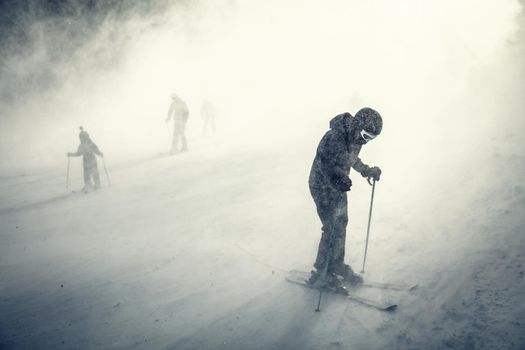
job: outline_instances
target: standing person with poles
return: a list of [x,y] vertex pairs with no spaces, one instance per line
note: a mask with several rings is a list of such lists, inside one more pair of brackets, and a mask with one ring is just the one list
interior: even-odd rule
[[188,150],[186,137],[185,134],[186,124],[189,117],[189,113],[187,105],[177,94],[173,93],[171,96],[172,100],[168,112],[166,122],[167,124],[173,116],[174,121],[173,134],[172,146],[169,154],[175,154],[179,152],[178,144],[180,138],[181,146],[180,152],[185,152]]
[[76,157],[83,156],[83,169],[84,185],[83,191],[88,192],[94,189],[96,190],[100,188],[100,179],[96,157],[98,155],[104,157],[103,153],[99,149],[95,143],[91,139],[88,133],[81,126],[79,136],[80,144],[76,152],[71,152],[67,153],[67,157]]
[[381,171],[379,167],[371,167],[363,163],[358,156],[362,146],[379,135],[382,129],[382,118],[378,112],[370,108],[361,108],[354,117],[349,113],[344,113],[336,116],[330,122],[330,130],[326,132],[319,144],[312,166],[309,179],[309,188],[317,209],[318,214],[322,223],[322,234],[314,267],[308,283],[317,287],[329,287],[336,290],[344,288],[340,278],[351,284],[361,283],[363,280],[361,276],[355,273],[349,265],[344,263],[346,234],[346,228],[348,221],[346,192],[350,191],[352,183],[349,177],[351,167],[364,177],[376,181],[380,179]]

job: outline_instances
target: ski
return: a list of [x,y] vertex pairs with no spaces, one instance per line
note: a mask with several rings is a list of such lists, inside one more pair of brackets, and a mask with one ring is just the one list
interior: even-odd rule
[[[344,292],[334,290],[329,288],[325,288],[325,290],[338,294],[342,295],[349,299],[360,303],[363,305],[375,308],[382,311],[393,311],[397,308],[397,304],[389,303],[384,303],[377,301],[371,300],[360,296],[350,292],[346,288]],[[307,283],[308,277],[305,278],[304,273],[305,272],[301,272],[301,275],[297,274],[298,271],[292,271],[289,276],[285,277],[286,281],[296,284],[304,286],[311,289],[319,289]]]
[[84,189],[84,188],[76,190],[71,190],[71,193],[74,194],[88,194],[97,192],[102,191],[100,190],[104,187],[100,187],[98,188]]
[[[355,284],[346,284],[349,288],[368,287],[373,288],[388,289],[398,291],[411,291],[417,288],[418,286],[417,284],[411,285],[393,283],[389,283],[369,281],[364,281],[363,283]],[[296,270],[292,270],[289,274],[295,274],[304,278],[309,279],[310,273],[304,271]]]
[[352,300],[356,301],[364,305],[372,307],[382,311],[392,311],[396,310],[398,305],[393,303],[384,303],[373,300],[368,299],[355,294],[350,294],[346,297]]
[[411,291],[417,288],[418,286],[417,284],[411,285],[400,284],[392,283],[387,283],[368,281],[364,281],[364,282],[359,284],[357,287],[361,286],[364,287],[368,287],[384,289],[389,289],[399,291]]
[[76,190],[72,190],[71,193],[74,194],[88,194],[92,192],[92,191]]

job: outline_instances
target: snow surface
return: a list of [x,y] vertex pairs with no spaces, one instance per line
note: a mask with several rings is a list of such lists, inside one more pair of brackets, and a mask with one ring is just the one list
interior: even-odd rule
[[[376,281],[418,283],[419,288],[412,292],[360,290],[367,297],[398,302],[400,308],[393,313],[380,312],[337,296],[324,294],[321,313],[314,312],[319,293],[285,282],[286,270],[311,268],[320,234],[320,226],[306,183],[313,150],[290,146],[284,153],[276,148],[233,149],[217,139],[200,142],[188,153],[175,156],[157,155],[126,163],[107,163],[113,186],[88,194],[65,192],[64,169],[1,176],[0,189],[0,349],[521,349],[525,348],[524,210],[525,206],[524,155],[495,151],[487,155],[486,174],[478,174],[475,184],[466,177],[433,186],[413,188],[410,196],[401,197],[406,189],[388,181],[387,173],[378,186],[365,278]],[[360,270],[364,245],[370,188],[363,179],[354,175],[354,186],[350,196],[350,217],[347,261]],[[81,185],[79,162],[72,164],[71,186],[77,190]],[[500,169],[496,181],[494,169]]]

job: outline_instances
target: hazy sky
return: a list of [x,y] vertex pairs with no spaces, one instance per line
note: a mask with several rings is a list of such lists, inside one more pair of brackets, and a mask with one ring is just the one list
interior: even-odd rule
[[[166,150],[167,133],[164,121],[171,92],[176,92],[189,103],[190,110],[189,137],[197,137],[201,127],[198,112],[202,98],[210,98],[217,106],[222,133],[229,133],[232,144],[241,147],[247,143],[273,144],[280,142],[309,145],[317,142],[333,115],[367,105],[381,112],[385,121],[383,144],[393,152],[406,154],[407,162],[424,158],[445,159],[443,143],[454,144],[455,151],[468,153],[491,134],[494,124],[512,131],[522,120],[523,103],[520,94],[523,83],[522,55],[523,51],[523,12],[519,1],[406,1],[401,4],[387,1],[330,1],[321,5],[316,1],[287,1],[204,1],[110,2],[92,2],[84,6],[72,1],[58,5],[53,1],[4,4],[2,58],[0,68],[0,139],[2,169],[63,162],[63,154],[77,147],[77,126],[83,125],[108,154],[117,157]],[[351,96],[358,96],[363,105],[355,106]]]

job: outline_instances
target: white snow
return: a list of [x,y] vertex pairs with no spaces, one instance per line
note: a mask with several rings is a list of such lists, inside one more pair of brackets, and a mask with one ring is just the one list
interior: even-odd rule
[[[2,178],[0,220],[0,312],[1,346],[6,349],[130,349],[448,349],[519,349],[523,344],[524,280],[523,271],[524,183],[514,172],[506,172],[495,182],[478,181],[481,185],[463,208],[450,210],[454,197],[466,192],[467,180],[415,196],[417,203],[396,198],[397,189],[379,181],[365,278],[379,281],[419,283],[415,292],[363,291],[368,297],[390,299],[400,304],[396,313],[383,313],[337,296],[324,295],[321,313],[314,313],[318,293],[284,281],[287,269],[308,269],[313,260],[319,237],[319,223],[306,185],[311,150],[291,147],[283,154],[272,148],[240,151],[206,141],[195,152],[174,156],[156,156],[133,163],[108,167],[114,185],[90,194],[66,194],[62,171]],[[354,175],[354,189],[350,194],[350,223],[347,260],[359,270],[363,251],[370,189],[364,180]],[[514,169],[525,169],[523,156],[493,155],[491,170],[512,161]],[[71,179],[75,187],[80,186],[80,177]],[[416,204],[432,199],[432,206]]]

